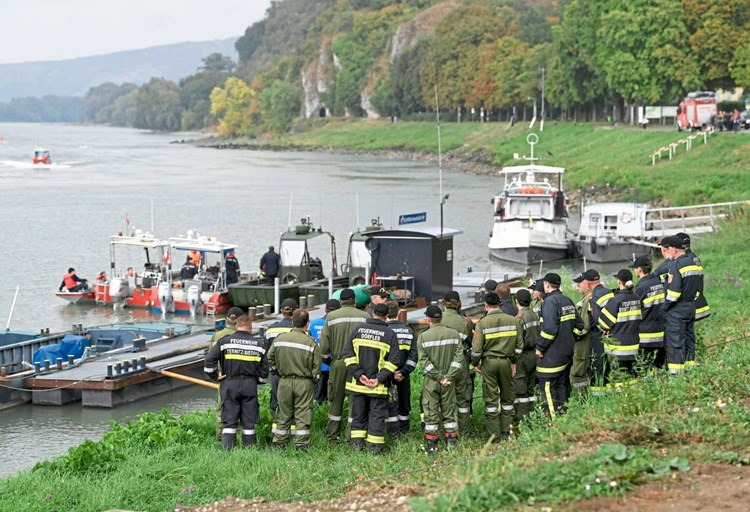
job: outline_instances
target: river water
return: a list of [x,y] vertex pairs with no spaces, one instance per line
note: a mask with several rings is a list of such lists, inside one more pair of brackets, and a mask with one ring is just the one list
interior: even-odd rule
[[[400,214],[427,212],[427,225],[440,226],[439,170],[434,165],[361,156],[346,156],[322,153],[215,150],[170,142],[195,136],[190,134],[155,134],[128,129],[46,124],[0,124],[0,233],[2,237],[0,268],[5,273],[0,288],[0,321],[7,322],[16,286],[20,286],[10,328],[36,331],[41,328],[68,329],[73,324],[93,325],[132,318],[149,319],[147,312],[67,304],[53,295],[69,265],[76,268],[78,275],[92,280],[98,272],[109,268],[109,237],[127,228],[151,231],[159,238],[178,236],[192,230],[238,246],[237,255],[243,270],[253,270],[270,243],[278,247],[279,234],[308,215],[314,224],[336,234],[339,264],[345,263],[348,234],[379,216],[386,228],[397,227]],[[87,438],[96,439],[109,428],[109,420],[128,420],[143,411],[169,407],[178,412],[210,408],[213,391],[200,389],[167,394],[113,410],[82,409],[79,403],[60,408],[24,406],[0,412],[0,477],[58,454]],[[492,224],[491,199],[501,186],[497,177],[469,175],[449,169],[442,170],[443,193],[451,195],[444,206],[445,226],[463,231],[454,241],[454,271],[523,273],[524,266],[490,262],[487,245]],[[54,163],[50,166],[34,166],[30,159],[37,146],[49,147]],[[58,450],[51,450],[44,440],[54,440]],[[143,264],[139,254],[132,265]]]

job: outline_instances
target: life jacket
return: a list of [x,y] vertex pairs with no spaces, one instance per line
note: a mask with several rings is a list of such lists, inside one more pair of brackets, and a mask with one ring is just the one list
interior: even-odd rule
[[73,279],[74,273],[69,273],[64,275],[64,282],[67,289],[72,289],[78,286],[77,282]]

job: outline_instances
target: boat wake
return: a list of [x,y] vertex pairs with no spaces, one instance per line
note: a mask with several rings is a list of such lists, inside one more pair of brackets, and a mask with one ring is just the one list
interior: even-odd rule
[[36,169],[41,170],[64,169],[71,168],[70,164],[63,163],[41,164],[35,164],[31,162],[24,161],[10,160],[0,160],[0,166],[11,168],[20,169]]

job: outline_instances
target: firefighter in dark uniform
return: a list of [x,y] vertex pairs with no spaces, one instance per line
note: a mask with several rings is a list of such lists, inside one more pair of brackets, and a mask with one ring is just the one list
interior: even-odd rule
[[652,265],[649,256],[639,256],[629,267],[634,269],[635,273],[639,280],[635,287],[634,292],[641,301],[642,318],[639,327],[639,351],[649,370],[653,368],[660,369],[664,367],[666,358],[664,334],[664,319],[665,289],[663,284],[655,274],[651,273]]
[[463,436],[467,436],[471,431],[471,414],[472,410],[473,386],[471,359],[471,345],[474,329],[474,325],[472,321],[461,314],[462,305],[459,294],[452,290],[445,294],[444,298],[445,310],[442,317],[441,325],[457,330],[464,356],[463,365],[456,375],[454,385],[457,405],[459,433]]
[[457,331],[442,324],[443,313],[438,306],[431,305],[424,311],[430,328],[420,334],[418,339],[419,361],[424,372],[424,379],[422,399],[422,407],[424,411],[426,446],[428,454],[434,454],[438,451],[439,425],[442,419],[446,441],[452,445],[458,443],[455,386],[457,374],[465,365],[465,357],[462,349],[463,343],[457,335]]
[[[297,303],[294,299],[288,298],[282,301],[280,305],[280,310],[282,315],[282,319],[276,322],[269,327],[265,334],[265,346],[267,351],[269,351],[274,340],[280,334],[289,332],[293,329],[292,313],[298,307]],[[279,379],[279,375],[272,375],[271,380],[270,409],[274,415],[278,407],[277,394]]]
[[389,402],[389,413],[386,424],[389,433],[396,434],[408,434],[411,408],[411,389],[410,374],[416,367],[418,360],[416,337],[412,329],[398,320],[398,316],[400,308],[397,301],[389,301],[385,304],[388,308],[387,326],[397,334],[399,349],[399,359],[396,372],[393,377],[393,388],[395,388],[395,399]]
[[590,307],[591,314],[590,318],[591,324],[590,344],[592,357],[591,371],[592,375],[590,390],[593,395],[600,395],[606,392],[604,347],[602,341],[602,332],[599,326],[599,320],[601,311],[606,305],[608,301],[614,297],[614,293],[600,283],[600,273],[592,268],[583,273],[583,277],[588,282],[588,286],[590,290]]
[[573,360],[570,375],[570,382],[573,392],[585,395],[591,380],[590,368],[591,362],[590,333],[591,329],[590,292],[589,283],[584,277],[582,272],[572,279],[578,290],[582,295],[581,299],[576,305],[577,311],[583,320],[585,335],[577,339],[574,347]]
[[[636,376],[634,366],[640,343],[641,299],[635,294],[632,273],[626,269],[622,269],[613,277],[616,277],[619,290],[602,310],[599,319],[599,326],[605,334],[603,338],[604,349],[609,359],[610,365],[610,371],[607,375],[608,384],[612,384],[615,388],[633,383]],[[622,371],[613,371],[618,368]]]
[[[244,313],[242,309],[236,306],[229,309],[225,318],[225,328],[216,331],[212,336],[207,349],[209,349],[215,345],[219,340],[228,335],[236,332],[236,319]],[[221,395],[219,390],[217,390],[217,395],[216,410],[217,414],[216,431],[216,437],[220,442],[223,428],[223,426],[221,419]],[[221,372],[221,367],[217,367],[220,374]]]
[[[322,359],[318,345],[307,331],[309,324],[309,314],[304,310],[297,309],[292,314],[293,329],[276,337],[268,353],[270,372],[279,376],[278,395],[278,409],[275,422],[276,426],[273,430],[273,444],[279,446],[285,445],[291,433],[294,439],[295,449],[306,450],[309,444],[310,434],[310,426],[312,422],[315,387],[319,378]],[[293,421],[297,428],[291,430]]]
[[[693,259],[694,264],[699,268],[701,273],[699,286],[700,290],[694,301],[695,309],[695,321],[697,322],[707,318],[711,315],[710,307],[705,296],[704,289],[704,279],[702,262],[698,257],[691,249],[691,238],[685,233],[678,233],[674,236],[682,241],[685,248],[685,253]],[[685,368],[688,369],[696,365],[695,358],[696,342],[695,337],[687,340]]]
[[378,304],[373,307],[373,318],[369,318],[362,324],[354,328],[344,347],[342,355],[348,370],[348,376],[346,384],[346,393],[350,396],[351,436],[350,446],[356,451],[361,451],[367,446],[372,453],[381,453],[385,443],[385,421],[388,415],[388,387],[398,367],[399,357],[399,347],[397,335],[385,323],[389,308],[384,304]]
[[[248,315],[242,315],[236,321],[237,331],[223,338],[207,352],[203,370],[212,380],[220,380],[221,406],[221,417],[223,425],[222,438],[222,447],[228,451],[235,447],[238,422],[242,424],[242,442],[244,447],[256,445],[255,426],[259,420],[259,407],[257,394],[258,384],[264,382],[268,375],[268,366],[264,340],[251,333],[252,324]],[[221,377],[218,369],[221,364]]]
[[689,354],[688,349],[689,344],[695,340],[694,326],[695,316],[695,298],[703,294],[703,274],[701,266],[696,265],[691,255],[686,254],[683,242],[675,237],[666,237],[661,241],[661,245],[668,258],[672,261],[666,287],[665,318],[665,336],[668,367],[671,373],[676,374],[684,369]]
[[239,282],[240,272],[240,265],[233,251],[228,253],[225,260],[226,280],[226,284],[227,286],[231,284]]
[[344,362],[343,352],[345,344],[353,330],[371,317],[355,307],[355,292],[350,289],[343,289],[340,295],[341,308],[328,314],[321,333],[321,341],[320,345],[323,361],[330,365],[328,396],[330,403],[326,436],[329,441],[337,441],[345,395],[345,387],[347,379],[347,366]]
[[513,381],[516,395],[515,402],[515,421],[520,422],[532,409],[532,404],[536,401],[535,392],[537,384],[536,377],[536,357],[535,350],[541,327],[538,316],[530,308],[532,298],[530,292],[526,289],[521,289],[516,294],[516,299],[519,309],[517,317],[521,320],[522,334],[524,342],[522,353],[517,355],[516,370]]
[[542,327],[536,348],[537,362],[537,373],[542,399],[542,405],[549,419],[553,419],[556,414],[563,412],[567,399],[569,372],[565,371],[571,365],[576,337],[584,336],[583,322],[572,301],[560,292],[561,278],[557,273],[549,273],[543,278],[546,295],[542,305]]
[[477,323],[472,344],[472,362],[483,378],[483,397],[485,405],[486,426],[489,434],[494,437],[494,442],[499,442],[510,436],[510,428],[514,418],[515,391],[513,381],[517,356],[522,353],[524,344],[520,319],[503,313],[500,309],[500,297],[494,292],[490,292],[485,295],[485,306],[488,314]]

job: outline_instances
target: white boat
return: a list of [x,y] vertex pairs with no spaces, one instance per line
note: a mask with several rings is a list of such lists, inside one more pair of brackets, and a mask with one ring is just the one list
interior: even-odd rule
[[581,220],[578,234],[575,241],[577,255],[584,257],[589,261],[598,263],[620,261],[631,261],[637,256],[649,254],[655,245],[653,236],[646,235],[644,228],[644,220],[650,208],[649,204],[618,202],[608,202],[604,203],[596,203],[582,207]]
[[[502,260],[525,264],[564,259],[571,255],[572,242],[567,229],[567,212],[562,184],[563,168],[535,164],[539,159],[534,156],[534,146],[538,141],[538,137],[532,133],[526,138],[532,150],[530,157],[515,157],[528,161],[527,165],[506,167],[499,174],[504,177],[504,189],[492,201],[494,208],[494,223],[488,246],[492,257]],[[551,179],[557,183],[549,183]]]

